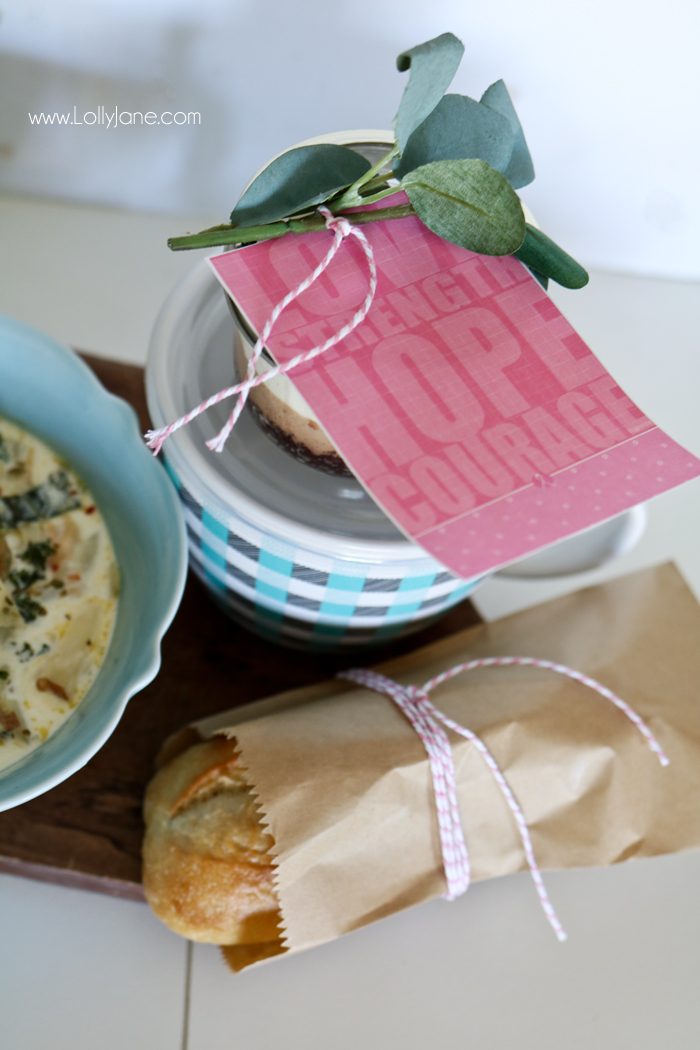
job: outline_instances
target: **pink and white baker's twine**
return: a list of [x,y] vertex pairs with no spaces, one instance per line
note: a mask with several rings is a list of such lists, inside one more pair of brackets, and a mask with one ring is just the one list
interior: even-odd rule
[[516,823],[530,873],[543,910],[558,939],[562,942],[567,938],[549,897],[536,860],[528,827],[523,811],[498,764],[484,742],[472,731],[449,718],[433,705],[428,696],[433,689],[461,673],[480,668],[515,666],[535,667],[563,675],[595,691],[615,705],[638,730],[663,767],[669,765],[669,759],[648,726],[629,704],[595,679],[559,663],[530,657],[505,656],[476,659],[458,664],[431,679],[422,686],[404,686],[386,676],[364,669],[352,669],[338,676],[390,697],[402,711],[418,734],[428,755],[434,790],[443,863],[447,885],[446,899],[452,900],[466,891],[470,881],[470,864],[458,802],[453,756],[445,728],[455,732],[471,742],[491,772]]
[[[252,350],[249,360],[245,380],[221,390],[175,421],[161,428],[148,431],[145,436],[147,445],[157,455],[168,437],[216,404],[237,395],[236,403],[225,425],[215,437],[205,443],[211,451],[221,452],[245,405],[250,390],[292,370],[299,365],[314,359],[342,341],[365,319],[373,302],[377,286],[377,272],[372,247],[362,230],[341,216],[335,216],[327,209],[322,207],[317,210],[324,216],[327,229],[333,232],[334,239],[326,254],[310,274],[276,304],[264,325]],[[324,342],[298,354],[283,365],[276,365],[256,376],[256,366],[280,314],[322,275],[337,253],[342,243],[348,235],[355,237],[362,247],[368,266],[369,288],[363,303],[348,322]]]

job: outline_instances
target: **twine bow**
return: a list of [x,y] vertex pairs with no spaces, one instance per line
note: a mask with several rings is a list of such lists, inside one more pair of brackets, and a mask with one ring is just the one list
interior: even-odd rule
[[[145,440],[156,456],[169,436],[213,406],[233,396],[238,396],[235,405],[226,423],[215,437],[205,443],[211,451],[221,452],[246,403],[250,390],[280,375],[285,375],[300,365],[314,359],[342,341],[365,319],[373,302],[377,286],[377,272],[372,247],[362,230],[341,216],[335,216],[324,206],[319,211],[325,218],[326,228],[334,234],[334,239],[326,254],[311,273],[275,305],[260,333],[252,350],[244,380],[219,391],[173,422],[161,428],[147,431]],[[324,342],[298,354],[282,365],[276,365],[259,375],[255,375],[257,364],[275,325],[283,311],[318,279],[328,267],[345,239],[350,236],[355,237],[361,246],[367,261],[369,286],[367,294],[362,304],[350,320]]]
[[446,729],[456,733],[472,743],[492,774],[515,821],[531,876],[543,910],[558,940],[565,941],[566,934],[551,902],[536,860],[528,827],[523,811],[504,775],[487,746],[473,731],[449,718],[431,702],[428,695],[433,689],[461,673],[479,668],[513,666],[536,667],[554,672],[574,680],[593,690],[616,706],[636,728],[662,766],[669,765],[669,759],[648,726],[629,704],[596,680],[562,664],[530,657],[506,656],[476,659],[456,665],[431,679],[422,686],[405,686],[379,673],[363,669],[354,669],[341,673],[340,677],[387,696],[399,707],[419,736],[428,755],[435,799],[443,863],[447,886],[445,897],[452,900],[464,893],[470,885],[470,864],[457,795],[454,761]]

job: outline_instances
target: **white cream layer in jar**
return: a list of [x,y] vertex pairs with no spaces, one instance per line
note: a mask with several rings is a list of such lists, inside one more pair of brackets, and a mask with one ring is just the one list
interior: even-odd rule
[[104,520],[90,493],[66,463],[35,436],[0,417],[0,770],[14,764],[40,745],[63,724],[88,693],[104,660],[115,622],[119,581],[115,555]]

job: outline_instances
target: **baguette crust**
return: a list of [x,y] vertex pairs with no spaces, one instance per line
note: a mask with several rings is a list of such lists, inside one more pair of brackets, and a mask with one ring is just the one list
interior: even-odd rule
[[[280,911],[273,883],[272,836],[262,827],[252,793],[239,764],[236,741],[218,737],[192,746],[166,763],[149,784],[144,805],[146,832],[143,847],[143,881],[146,898],[157,916],[174,931],[192,940],[241,947],[246,961],[282,951],[279,936]],[[232,966],[237,954],[235,949],[224,954]]]

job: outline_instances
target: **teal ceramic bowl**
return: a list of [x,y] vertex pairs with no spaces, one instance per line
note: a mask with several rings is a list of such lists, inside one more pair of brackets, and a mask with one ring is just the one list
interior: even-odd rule
[[45,743],[0,774],[0,811],[16,806],[52,788],[82,767],[101,747],[117,725],[129,699],[152,680],[160,668],[160,642],[176,612],[184,586],[187,559],[184,523],[175,491],[164,470],[144,446],[134,411],[123,401],[107,393],[88,367],[72,352],[25,325],[0,316],[0,414],[31,431],[64,456],[92,490],[110,532],[121,574],[121,591],[115,627],[106,658],[91,690],[65,723]]

